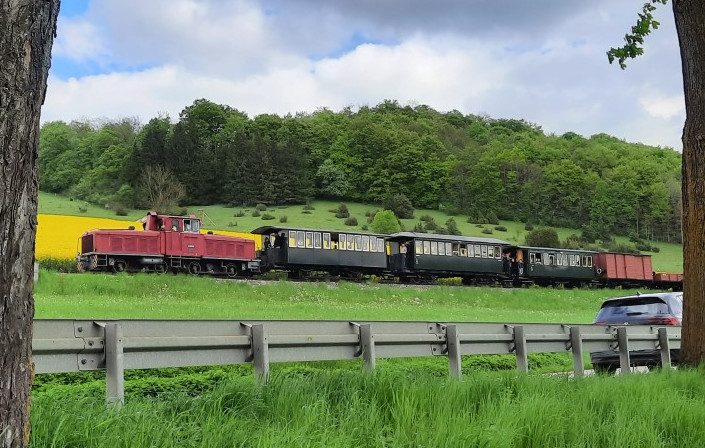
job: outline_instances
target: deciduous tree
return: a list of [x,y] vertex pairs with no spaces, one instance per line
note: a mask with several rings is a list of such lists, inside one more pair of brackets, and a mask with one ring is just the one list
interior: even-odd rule
[[[686,117],[682,138],[683,145],[682,174],[684,257],[684,310],[681,358],[686,364],[695,365],[705,362],[705,260],[702,249],[705,245],[705,173],[705,2],[692,0],[672,0],[673,10],[679,42],[683,77]],[[660,25],[652,16],[655,5],[667,3],[667,0],[653,0],[645,3],[637,23],[625,37],[624,47],[611,49],[608,53],[609,61],[618,60],[621,67],[625,67],[625,60],[642,54],[644,37]]]
[[31,357],[32,325],[34,311],[33,288],[33,270],[38,188],[38,173],[37,166],[40,110],[44,99],[60,0],[0,0],[0,130],[0,234],[0,354],[0,447],[25,447],[29,441],[30,392],[33,370]]

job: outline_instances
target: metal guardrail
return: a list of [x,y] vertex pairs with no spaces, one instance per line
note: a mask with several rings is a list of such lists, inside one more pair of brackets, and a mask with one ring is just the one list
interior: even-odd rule
[[622,373],[630,372],[629,350],[660,349],[663,366],[670,365],[670,350],[680,348],[681,327],[583,325],[507,323],[460,323],[409,321],[374,321],[364,322],[328,321],[165,320],[56,320],[38,319],[34,321],[33,352],[36,373],[106,370],[106,398],[108,403],[122,403],[124,399],[124,369],[133,369],[238,364],[253,363],[257,381],[267,382],[270,372],[270,364],[275,362],[361,359],[365,370],[374,369],[377,358],[444,356],[448,358],[450,376],[461,377],[462,355],[515,353],[519,372],[528,372],[528,352],[572,352],[575,375],[584,375],[583,354],[590,351],[619,350]]

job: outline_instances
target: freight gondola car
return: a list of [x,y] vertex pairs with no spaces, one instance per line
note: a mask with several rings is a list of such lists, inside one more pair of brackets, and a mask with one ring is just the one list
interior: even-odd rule
[[470,237],[409,232],[401,232],[390,235],[387,239],[389,243],[389,267],[392,274],[403,282],[423,281],[427,282],[437,278],[460,277],[465,284],[486,284],[496,282],[508,277],[502,258],[502,248],[509,244],[505,241],[493,238]]
[[79,252],[76,259],[79,271],[106,271],[123,272],[152,271],[156,272],[181,271],[196,274],[224,275],[232,277],[260,272],[260,262],[256,257],[254,240],[201,232],[200,219],[194,216],[185,217],[165,215],[149,212],[141,221],[143,229],[137,230],[132,226],[128,229],[105,229],[88,231],[81,236]]
[[262,251],[258,254],[266,268],[285,271],[293,278],[302,278],[315,276],[321,273],[357,278],[367,275],[383,275],[387,270],[387,260],[384,235],[357,232],[298,228],[275,226],[264,226],[251,231],[262,239]]

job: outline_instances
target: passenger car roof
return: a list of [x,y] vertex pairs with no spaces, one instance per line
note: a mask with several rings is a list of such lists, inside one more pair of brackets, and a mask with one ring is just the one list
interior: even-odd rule
[[413,232],[400,232],[389,235],[388,239],[393,241],[397,240],[420,239],[454,242],[474,243],[498,245],[508,245],[509,243],[503,240],[492,238],[474,237],[455,235],[434,234]]

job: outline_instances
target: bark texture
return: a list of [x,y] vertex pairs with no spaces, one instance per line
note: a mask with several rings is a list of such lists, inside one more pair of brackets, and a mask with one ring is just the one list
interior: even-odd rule
[[0,0],[0,447],[26,447],[29,441],[30,388],[33,375],[33,365],[31,359],[32,324],[34,312],[33,291],[33,273],[38,185],[37,162],[40,109],[44,100],[51,53],[59,7],[59,0]]
[[682,138],[683,146],[682,186],[683,204],[684,264],[684,312],[681,355],[687,364],[696,365],[705,362],[705,76],[705,3],[701,0],[673,0],[673,8],[680,46],[685,97],[686,119]]

